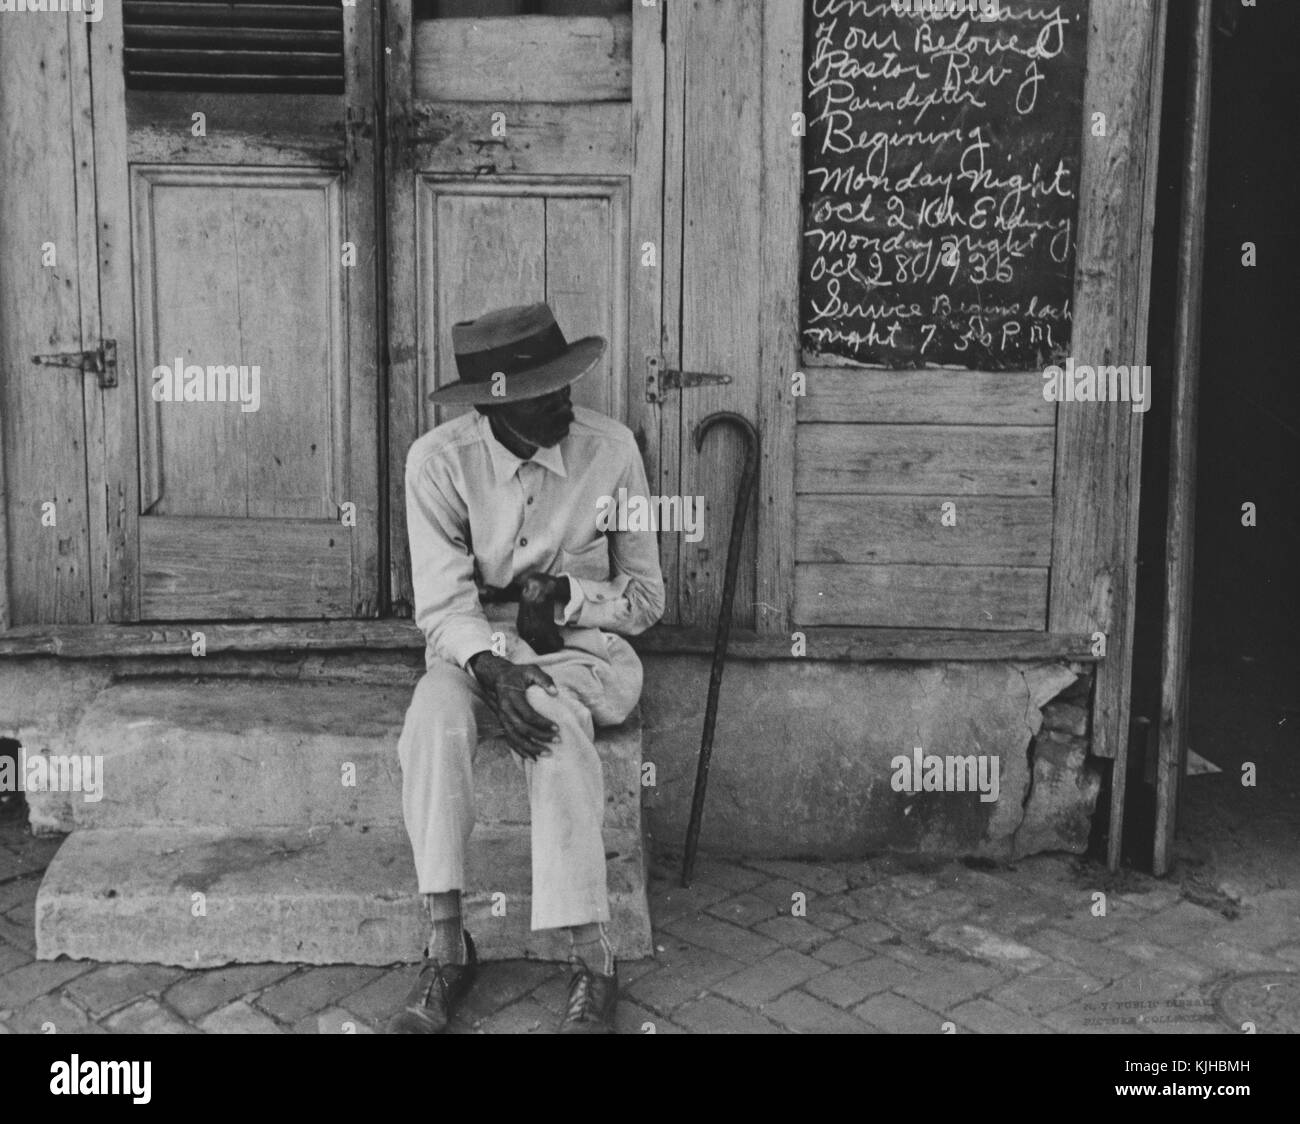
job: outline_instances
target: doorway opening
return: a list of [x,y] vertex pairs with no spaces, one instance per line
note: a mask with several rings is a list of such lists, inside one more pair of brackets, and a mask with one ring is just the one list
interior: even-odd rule
[[[1299,251],[1291,201],[1298,165],[1291,115],[1300,98],[1300,81],[1285,47],[1300,33],[1300,5],[1277,4],[1248,9],[1225,3],[1216,5],[1212,51],[1210,132],[1201,336],[1189,683],[1188,767],[1179,784],[1175,834],[1170,851],[1175,875],[1212,885],[1232,883],[1251,891],[1300,881],[1300,673],[1300,581],[1300,522],[1293,500],[1300,485],[1300,395],[1286,356],[1287,330],[1296,320],[1287,270]],[[1155,392],[1144,430],[1131,737],[1123,853],[1124,864],[1150,871],[1156,833],[1155,736],[1161,710],[1162,640],[1171,431],[1171,392],[1184,126],[1189,82],[1190,6],[1170,5],[1149,344]]]

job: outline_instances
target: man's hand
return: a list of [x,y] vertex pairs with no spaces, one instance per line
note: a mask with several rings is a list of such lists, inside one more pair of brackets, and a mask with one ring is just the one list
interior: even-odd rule
[[517,625],[519,636],[541,656],[563,649],[563,640],[554,619],[555,606],[569,602],[571,592],[568,579],[557,577],[534,571],[520,581],[520,597]]
[[489,693],[509,744],[514,751],[530,761],[550,754],[552,745],[558,741],[559,728],[540,714],[528,703],[525,693],[529,685],[537,685],[553,696],[559,693],[551,677],[534,665],[515,664],[486,650],[472,657],[468,665],[471,672]]

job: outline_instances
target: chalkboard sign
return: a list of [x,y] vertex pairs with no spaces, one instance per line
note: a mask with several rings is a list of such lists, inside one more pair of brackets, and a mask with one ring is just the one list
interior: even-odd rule
[[1077,218],[1088,0],[886,0],[805,0],[805,115],[801,331],[805,362],[857,363],[902,368],[948,365],[990,369],[1040,369],[1068,351]]

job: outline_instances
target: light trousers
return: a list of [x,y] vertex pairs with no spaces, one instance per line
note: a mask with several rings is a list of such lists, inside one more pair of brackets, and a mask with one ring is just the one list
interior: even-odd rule
[[[559,742],[551,745],[551,757],[523,763],[531,814],[532,880],[532,930],[609,921],[603,828],[605,796],[601,762],[594,744],[594,728],[624,722],[638,701],[642,684],[642,665],[630,645],[620,636],[586,628],[561,628],[566,646],[558,652],[539,657],[517,634],[510,605],[509,620],[498,609],[490,614],[494,627],[505,635],[505,657],[516,663],[537,665],[555,681],[558,697],[530,685],[525,698],[536,711],[559,727]],[[473,766],[480,741],[502,732],[482,687],[469,672],[441,659],[432,659],[412,698],[398,746],[403,782],[403,807],[421,894],[465,889],[465,858],[475,820]]]

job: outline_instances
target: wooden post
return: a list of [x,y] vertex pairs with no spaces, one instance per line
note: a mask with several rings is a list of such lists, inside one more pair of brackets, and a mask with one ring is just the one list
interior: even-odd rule
[[803,3],[764,5],[762,56],[763,79],[761,120],[763,155],[760,195],[762,211],[760,286],[760,366],[758,378],[758,427],[762,438],[757,501],[757,568],[754,622],[757,632],[790,634],[795,570],[795,430],[797,401],[792,394],[791,376],[799,365],[798,306],[801,235],[802,140],[792,132],[792,114],[802,110]]
[[1166,550],[1166,589],[1163,610],[1161,696],[1156,783],[1156,818],[1152,873],[1162,877],[1169,869],[1179,795],[1186,764],[1190,643],[1193,584],[1197,406],[1201,343],[1204,237],[1211,110],[1212,0],[1198,0],[1192,37],[1179,247]]
[[[96,166],[94,156],[95,139],[89,33],[86,23],[74,13],[69,13],[69,43],[70,123],[73,149],[76,208],[77,271],[83,348],[95,348],[102,338],[99,290]],[[108,429],[121,389],[102,390],[93,378],[82,379],[88,483],[89,577],[92,621],[101,622],[113,619],[111,608],[113,542],[111,537],[112,515],[109,504],[109,489],[99,485],[112,477],[106,460]]]
[[345,196],[345,238],[359,248],[357,267],[343,270],[344,306],[348,311],[347,352],[346,360],[349,381],[348,476],[352,494],[335,497],[336,502],[351,501],[356,505],[356,528],[352,534],[352,572],[351,613],[358,617],[378,616],[388,575],[381,576],[381,560],[389,553],[380,540],[388,529],[382,515],[386,506],[380,494],[380,455],[373,446],[382,434],[376,431],[382,402],[377,357],[385,333],[380,330],[378,288],[384,263],[383,238],[376,221],[376,200],[383,187],[378,166],[378,38],[379,12],[373,6],[343,7],[346,51],[345,117],[347,174],[353,181]]
[[[1164,0],[1100,0],[1090,5],[1087,75],[1073,333],[1074,347],[1108,365],[1145,362],[1152,223],[1155,197],[1166,5]],[[1098,664],[1092,718],[1093,754],[1113,760],[1108,861],[1112,869],[1118,866],[1126,779],[1140,464],[1141,415],[1122,408],[1058,409],[1053,557],[1049,610],[1050,632],[1104,634],[1106,657]]]
[[386,140],[384,151],[386,246],[385,304],[388,330],[383,350],[387,379],[387,494],[389,550],[389,606],[399,616],[409,616],[413,610],[410,561],[406,533],[404,480],[406,454],[423,427],[424,413],[418,373],[415,213],[415,188],[410,129],[413,111],[412,40],[412,0],[387,0],[384,25],[384,57]]
[[93,543],[104,558],[96,561],[96,572],[108,576],[94,620],[125,621],[139,616],[138,519],[140,508],[136,390],[135,306],[133,296],[131,207],[128,174],[128,142],[123,65],[124,37],[122,5],[104,5],[104,19],[88,26],[91,75],[93,79],[95,215],[98,253],[99,331],[103,337],[118,341],[118,387],[98,392],[96,437],[102,469],[92,475],[92,486],[106,492],[106,526],[102,535],[97,529]]
[[75,368],[34,365],[33,355],[83,350],[96,344],[83,338],[82,271],[85,267],[78,235],[78,213],[93,212],[93,203],[79,197],[78,152],[69,87],[76,79],[77,60],[69,39],[70,25],[84,35],[85,20],[70,13],[43,17],[0,16],[0,75],[0,152],[5,153],[5,186],[0,192],[0,300],[0,417],[4,430],[4,502],[0,588],[0,625],[65,624],[91,621],[93,510],[87,503],[87,458],[82,439],[96,437],[83,415],[85,395],[98,393],[94,379]]
[[[677,460],[671,464],[673,489],[665,488],[664,421],[661,404],[646,402],[645,381],[648,359],[664,355],[664,301],[666,262],[664,209],[664,122],[668,104],[665,94],[664,8],[644,7],[638,3],[632,10],[632,162],[629,260],[617,264],[628,274],[628,369],[625,376],[626,423],[644,444],[643,456],[651,491],[669,495],[676,486]],[[660,558],[665,577],[676,571],[676,535],[660,536]],[[643,246],[646,242],[652,243],[658,256],[653,267],[643,264]],[[671,416],[674,428],[679,424],[675,410]]]

